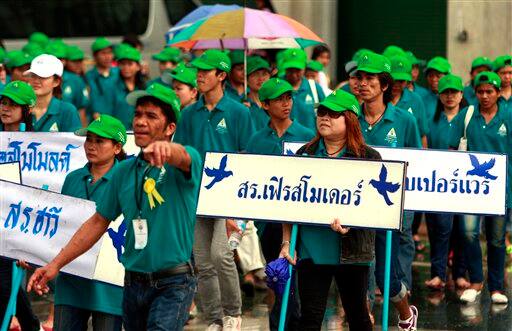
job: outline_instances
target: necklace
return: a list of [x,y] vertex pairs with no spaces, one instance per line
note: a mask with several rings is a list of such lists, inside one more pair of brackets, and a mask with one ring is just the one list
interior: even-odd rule
[[[375,125],[381,120],[385,112],[385,110],[373,123],[369,123],[369,125],[368,130],[372,130],[374,126]],[[365,118],[366,120],[366,115]]]
[[329,153],[327,150],[326,148],[326,153],[329,157],[330,156],[336,155],[345,147],[343,146],[341,147],[336,151],[332,153]]

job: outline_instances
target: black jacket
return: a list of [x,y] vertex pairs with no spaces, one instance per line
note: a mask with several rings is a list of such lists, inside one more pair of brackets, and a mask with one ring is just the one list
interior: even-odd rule
[[[375,231],[372,230],[351,228],[347,234],[342,235],[341,244],[341,250],[340,263],[345,264],[368,263],[373,261],[375,253]],[[307,145],[303,146],[297,151],[296,155],[315,155],[318,148],[319,142],[318,142],[306,148]],[[380,160],[382,159],[379,153],[374,149],[368,146],[365,146],[365,154],[363,159],[376,160]],[[351,151],[347,151],[344,156],[348,158],[358,158]]]

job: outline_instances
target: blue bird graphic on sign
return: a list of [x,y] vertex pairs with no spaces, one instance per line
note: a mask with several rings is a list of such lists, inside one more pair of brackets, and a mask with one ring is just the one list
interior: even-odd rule
[[481,164],[475,155],[469,154],[469,155],[473,169],[469,170],[466,175],[471,175],[476,176],[483,177],[486,179],[492,180],[496,180],[498,176],[496,176],[489,174],[489,171],[494,167],[495,163],[495,157],[490,160]]
[[126,227],[126,223],[124,220],[118,228],[117,232],[115,231],[111,228],[108,229],[107,232],[112,241],[113,245],[116,250],[117,254],[117,258],[119,262],[121,261],[121,257],[123,253],[123,250],[125,242]]
[[369,182],[377,191],[383,197],[385,202],[389,206],[393,205],[393,202],[389,199],[388,192],[391,193],[397,192],[401,185],[397,183],[396,184],[390,183],[392,182],[387,182],[387,169],[383,164],[382,166],[378,181],[373,179]]
[[208,190],[211,189],[214,185],[220,182],[226,178],[233,175],[233,171],[226,171],[227,159],[227,155],[224,155],[220,162],[219,168],[218,169],[212,168],[205,168],[204,171],[207,176],[213,178],[211,182],[207,185],[204,187]]
[[295,153],[290,149],[286,149],[285,155],[295,155]]

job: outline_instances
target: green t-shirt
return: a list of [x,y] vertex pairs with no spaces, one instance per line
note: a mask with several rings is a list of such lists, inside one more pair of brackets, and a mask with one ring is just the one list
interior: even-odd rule
[[78,109],[83,109],[89,106],[89,92],[83,78],[76,74],[68,71],[64,71],[62,78],[62,100],[68,102],[72,104]]
[[412,92],[406,88],[403,92],[402,96],[398,102],[395,106],[404,110],[406,110],[414,116],[419,129],[420,135],[422,137],[427,135],[429,130],[425,108],[422,100],[420,96],[414,92]]
[[35,132],[73,132],[81,128],[82,126],[78,112],[75,106],[69,103],[53,97],[51,100],[46,113],[37,121],[33,115],[33,126]]
[[202,97],[195,103],[182,110],[180,119],[174,139],[174,141],[184,145],[189,145],[197,149],[203,158],[206,151],[227,152],[236,152],[245,151],[249,140],[254,132],[254,128],[249,110],[247,107],[225,95],[224,95],[213,110],[209,111],[204,105],[204,97]]
[[[187,146],[185,148],[191,158],[190,174],[185,174],[180,170],[167,164],[161,169],[151,166],[139,156],[119,163],[112,175],[112,179],[101,200],[97,205],[97,212],[108,220],[115,220],[119,214],[123,214],[127,227],[125,242],[125,249],[121,260],[126,270],[146,273],[174,267],[189,261],[192,255],[192,247],[194,239],[194,229],[196,218],[197,199],[202,169],[202,162],[199,154],[193,147]],[[148,234],[147,245],[142,249],[135,249],[135,240],[133,226],[133,220],[139,217],[139,213],[141,218],[147,220]],[[161,205],[155,200],[155,208],[151,209],[149,203],[147,194],[143,190],[144,178],[153,178],[156,183],[156,189],[164,201]]]
[[[122,307],[123,289],[117,286],[97,281],[86,279],[76,276],[60,273],[56,280],[55,295],[55,305],[67,305],[93,311],[97,311],[115,315],[122,315]],[[100,201],[110,182],[116,165],[100,179],[91,185],[90,180],[92,176],[89,169],[89,164],[81,168],[76,170],[68,174],[63,185],[61,193],[67,195],[79,198],[91,200],[96,202]]]

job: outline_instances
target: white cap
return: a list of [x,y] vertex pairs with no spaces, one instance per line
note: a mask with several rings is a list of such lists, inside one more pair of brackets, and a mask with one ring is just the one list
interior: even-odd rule
[[63,65],[61,61],[56,57],[52,55],[46,54],[41,54],[33,59],[31,63],[30,69],[24,72],[24,75],[27,75],[31,73],[43,78],[47,78],[56,75],[61,77],[63,73]]

